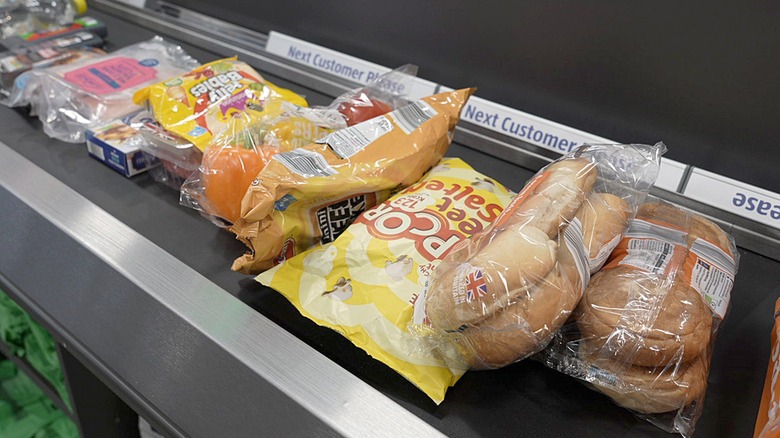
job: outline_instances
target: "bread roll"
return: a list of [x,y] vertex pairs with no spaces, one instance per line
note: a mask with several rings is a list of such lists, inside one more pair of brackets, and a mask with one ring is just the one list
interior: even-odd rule
[[[502,367],[527,357],[541,350],[550,340],[552,336],[566,321],[579,300],[581,293],[581,284],[579,275],[573,263],[557,263],[554,270],[539,284],[515,297],[516,302],[496,312],[478,324],[466,328],[456,338],[463,359],[471,369],[489,369]],[[562,245],[558,252],[571,255],[566,247]]]
[[[547,277],[537,285],[514,295],[514,303],[496,312],[477,324],[463,328],[458,341],[462,355],[471,369],[485,369],[502,367],[538,352],[548,344],[554,334],[568,319],[581,297],[582,281],[574,260],[574,255],[563,238],[556,254],[556,265]],[[595,248],[600,248],[621,235],[627,223],[627,203],[616,196],[604,194],[591,194],[575,215],[584,219],[587,226],[583,226],[584,241]],[[602,221],[608,224],[602,227],[598,226]]]
[[[545,233],[535,227],[515,224],[496,234],[487,245],[467,262],[458,264],[443,272],[438,271],[430,286],[426,303],[426,312],[433,326],[446,331],[453,331],[464,325],[474,324],[513,302],[517,297],[543,280],[552,270],[555,265],[557,244],[548,238]],[[485,285],[481,290],[476,290],[479,282]]]
[[525,198],[508,219],[508,224],[524,223],[535,227],[545,232],[551,239],[556,237],[561,226],[568,223],[579,209],[586,195],[593,189],[597,176],[597,172],[595,164],[589,160],[583,158],[556,161],[545,169],[541,180]]
[[597,390],[608,396],[619,405],[642,413],[653,414],[674,411],[690,404],[702,396],[706,388],[708,371],[706,354],[699,356],[690,362],[681,364],[671,364],[666,367],[656,367],[628,366],[611,360],[599,358],[595,360],[591,357],[580,355],[585,362],[598,369],[598,374],[602,376],[592,383]]
[[581,223],[583,231],[585,245],[588,255],[591,273],[595,273],[601,266],[618,241],[623,232],[627,228],[629,216],[631,212],[629,205],[626,201],[612,194],[600,193],[590,193],[576,215]]
[[663,366],[675,360],[687,363],[702,354],[711,339],[712,312],[697,291],[680,281],[675,281],[670,285],[653,275],[625,266],[619,266],[598,273],[593,277],[577,310],[576,323],[583,337],[603,355],[626,362],[648,367]]

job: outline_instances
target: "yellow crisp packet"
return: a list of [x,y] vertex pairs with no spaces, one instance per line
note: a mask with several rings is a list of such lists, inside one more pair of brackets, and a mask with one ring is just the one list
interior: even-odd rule
[[458,380],[464,371],[447,367],[442,359],[434,354],[422,338],[409,333],[408,328],[414,313],[414,304],[426,288],[430,274],[440,261],[457,243],[488,226],[510,201],[510,193],[500,184],[478,173],[460,159],[446,158],[430,171],[425,178],[377,206],[365,212],[332,243],[309,250],[258,276],[256,280],[281,292],[304,315],[318,324],[338,331],[372,356],[389,366],[417,386],[437,403],[443,401],[446,390]]
[[264,79],[251,67],[233,57],[212,62],[199,67],[181,76],[175,77],[142,89],[135,93],[133,100],[138,105],[146,103],[157,121],[166,129],[189,141],[203,151],[208,146],[212,138],[224,128],[236,112],[248,112],[252,118],[275,117],[283,113],[282,104],[286,101],[305,107],[307,103],[304,98],[291,91],[277,87]]

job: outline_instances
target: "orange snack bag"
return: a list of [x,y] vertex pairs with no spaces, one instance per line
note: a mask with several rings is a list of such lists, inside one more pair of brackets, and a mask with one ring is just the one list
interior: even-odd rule
[[430,96],[386,114],[342,130],[336,131],[310,145],[275,155],[252,184],[242,202],[241,216],[230,229],[249,247],[249,252],[234,262],[232,269],[246,273],[258,273],[312,246],[332,241],[363,211],[387,199],[392,193],[419,180],[423,174],[440,160],[448,148],[462,109],[474,89],[463,89]]
[[780,298],[775,303],[774,317],[775,315],[775,324],[771,336],[771,343],[772,347],[770,359],[765,381],[764,388],[755,428],[754,434],[754,438],[773,438],[780,437],[780,418],[778,418],[778,411],[780,408],[780,385],[778,381],[778,375],[780,375],[780,318]]

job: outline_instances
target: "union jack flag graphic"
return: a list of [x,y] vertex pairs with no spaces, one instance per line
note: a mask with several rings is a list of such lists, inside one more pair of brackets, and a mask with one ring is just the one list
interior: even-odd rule
[[487,292],[487,288],[481,269],[475,269],[469,273],[466,279],[467,302],[471,302],[477,298],[485,296]]

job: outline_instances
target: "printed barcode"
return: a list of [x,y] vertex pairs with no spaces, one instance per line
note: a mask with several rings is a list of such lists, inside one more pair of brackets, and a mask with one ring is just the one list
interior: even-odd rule
[[418,101],[389,113],[395,120],[398,125],[407,135],[409,134],[438,113],[429,105],[423,101]]
[[564,238],[567,245],[573,256],[577,270],[581,278],[581,292],[584,292],[589,280],[589,260],[587,252],[585,248],[584,239],[584,235],[581,223],[578,218],[574,218],[564,232]]
[[638,239],[634,238],[629,241],[626,257],[618,263],[633,266],[656,274],[664,272],[674,250],[674,245],[668,242],[652,239]]
[[89,140],[88,139],[87,144],[88,152],[93,155],[100,159],[101,161],[105,161],[105,157],[103,148]]
[[638,219],[634,219],[625,236],[627,237],[646,239],[653,239],[665,241],[677,245],[687,246],[687,242],[683,231],[666,227],[656,224]]
[[736,274],[736,268],[734,259],[717,246],[701,238],[697,238],[691,246],[691,251],[699,257],[718,266],[719,268],[732,276]]
[[290,170],[304,177],[308,178],[318,176],[329,176],[337,174],[337,171],[330,166],[322,155],[316,152],[303,149],[297,149],[291,151],[280,153],[273,156],[273,158],[281,163]]
[[336,131],[317,141],[317,143],[326,144],[339,156],[343,159],[349,158],[362,150],[367,146],[393,129],[392,123],[385,116],[381,116],[342,130]]

